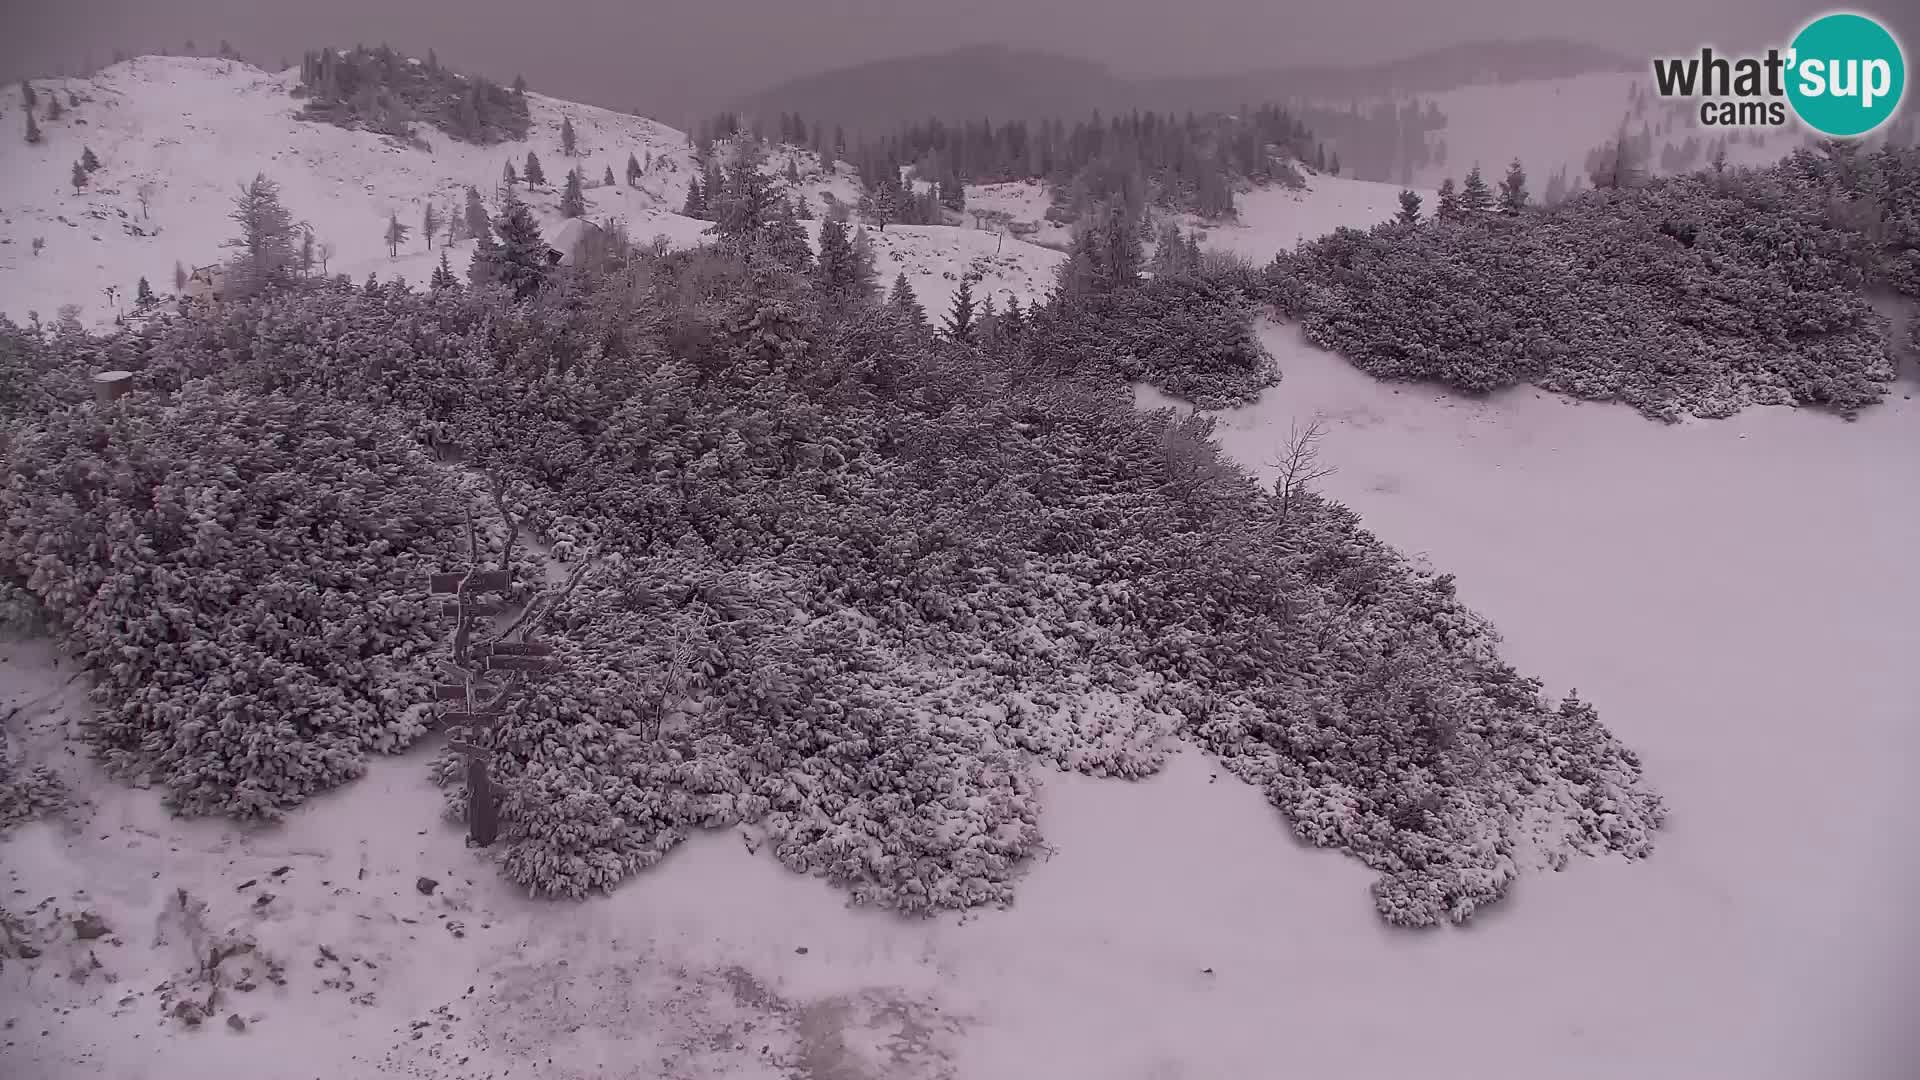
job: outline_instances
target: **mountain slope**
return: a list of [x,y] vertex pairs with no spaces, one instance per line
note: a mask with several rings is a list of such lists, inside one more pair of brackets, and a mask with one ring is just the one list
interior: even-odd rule
[[[394,264],[394,271],[412,275],[415,263],[430,264],[418,226],[426,204],[457,208],[469,183],[491,196],[508,161],[521,168],[529,148],[540,154],[551,185],[530,195],[538,206],[557,201],[557,182],[568,166],[557,145],[561,118],[570,116],[579,135],[582,173],[595,182],[608,166],[621,175],[628,153],[665,159],[641,189],[595,188],[588,193],[592,213],[646,219],[683,200],[689,165],[686,137],[652,121],[530,95],[530,140],[478,148],[423,128],[427,151],[388,138],[297,119],[300,101],[288,95],[295,73],[271,74],[237,63],[209,59],[145,57],[108,68],[92,79],[39,82],[41,94],[76,95],[80,103],[59,122],[43,122],[44,142],[34,147],[12,137],[0,144],[0,297],[11,315],[38,309],[46,319],[63,303],[80,303],[91,321],[110,311],[104,289],[117,286],[124,305],[141,275],[159,292],[171,292],[175,261],[189,268],[220,260],[234,228],[228,219],[237,185],[262,171],[280,183],[284,205],[333,251],[327,271],[390,276],[383,231],[391,213],[414,230],[404,250],[423,257]],[[71,186],[71,167],[86,146],[103,162],[83,191]],[[0,106],[0,125],[15,132],[25,124],[17,94]],[[36,236],[46,242],[38,256],[31,249]]]
[[[30,146],[15,133],[0,143],[0,310],[20,321],[34,311],[50,322],[63,305],[79,304],[83,323],[102,323],[131,308],[138,279],[145,277],[158,295],[172,293],[175,263],[190,269],[226,258],[233,198],[239,184],[261,171],[280,183],[284,205],[332,250],[324,269],[360,279],[371,273],[423,285],[442,254],[444,238],[428,251],[419,224],[429,202],[445,216],[462,205],[466,185],[476,186],[492,209],[504,164],[522,170],[529,150],[539,156],[549,183],[522,194],[549,229],[559,222],[559,183],[570,165],[582,171],[589,218],[620,220],[637,241],[663,234],[675,247],[700,243],[708,223],[678,215],[694,168],[687,135],[651,120],[530,93],[531,128],[527,140],[474,147],[422,126],[426,150],[396,139],[298,119],[301,102],[289,94],[298,76],[215,59],[143,57],[107,68],[92,78],[36,82],[38,93],[76,102],[59,121],[42,121],[43,142]],[[875,232],[875,247],[884,279],[905,272],[924,304],[937,312],[968,268],[985,274],[977,294],[1034,298],[1049,288],[1058,253],[1011,238],[945,226]],[[776,149],[765,168],[779,176],[793,157],[802,181],[792,192],[821,209],[823,194],[852,202],[859,186],[845,169],[826,171],[811,154]],[[607,169],[623,178],[628,154],[654,165],[636,186],[598,186]],[[26,124],[20,95],[10,91],[0,103],[0,130],[19,133]],[[103,165],[82,190],[71,185],[72,165],[90,147]],[[413,229],[398,258],[391,258],[383,236],[391,214]],[[564,157],[559,136],[563,120],[571,120],[578,140],[578,157]],[[463,274],[474,245],[467,240],[446,251],[455,271]]]

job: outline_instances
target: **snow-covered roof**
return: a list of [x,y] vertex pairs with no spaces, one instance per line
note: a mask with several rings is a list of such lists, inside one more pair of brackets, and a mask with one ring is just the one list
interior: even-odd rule
[[600,232],[600,228],[583,218],[571,218],[548,230],[546,234],[546,243],[552,251],[559,253],[561,265],[570,265],[574,254],[585,239]]

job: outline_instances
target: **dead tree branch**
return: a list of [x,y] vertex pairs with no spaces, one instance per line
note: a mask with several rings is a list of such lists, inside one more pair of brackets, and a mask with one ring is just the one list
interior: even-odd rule
[[1275,521],[1284,526],[1300,496],[1321,480],[1337,471],[1334,467],[1321,464],[1319,456],[1326,429],[1322,419],[1317,416],[1303,428],[1291,424],[1288,439],[1276,457],[1268,460],[1267,464],[1280,470],[1274,485],[1274,494],[1278,504]]

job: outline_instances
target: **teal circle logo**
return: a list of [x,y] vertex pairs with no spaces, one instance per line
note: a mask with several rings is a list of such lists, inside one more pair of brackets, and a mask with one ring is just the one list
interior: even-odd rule
[[1802,123],[1823,134],[1838,137],[1855,137],[1868,134],[1890,118],[1902,99],[1905,83],[1904,55],[1895,37],[1873,18],[1849,12],[1826,14],[1807,24],[1792,41],[1786,94]]

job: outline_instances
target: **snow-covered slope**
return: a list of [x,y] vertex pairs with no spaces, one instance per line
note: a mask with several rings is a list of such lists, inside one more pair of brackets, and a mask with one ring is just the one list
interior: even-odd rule
[[[1205,248],[1235,254],[1261,265],[1275,254],[1343,227],[1366,229],[1392,219],[1399,210],[1399,186],[1320,174],[1305,170],[1306,187],[1296,190],[1273,185],[1237,195],[1237,221],[1211,225],[1191,219],[1188,226],[1202,231]],[[1438,198],[1433,191],[1415,189],[1424,201],[1424,212],[1431,212]]]
[[[528,142],[473,147],[424,128],[428,151],[373,134],[297,120],[300,102],[288,95],[296,73],[269,74],[245,65],[212,59],[144,57],[108,68],[92,78],[37,82],[41,94],[78,95],[80,102],[59,121],[42,123],[44,142],[34,147],[15,136],[0,141],[0,298],[15,317],[32,308],[49,318],[61,304],[79,303],[90,322],[111,314],[103,289],[116,286],[124,305],[142,275],[160,292],[171,292],[175,262],[191,267],[220,260],[234,228],[228,219],[237,185],[261,171],[280,183],[284,205],[335,251],[326,269],[361,276],[370,270],[423,281],[437,253],[427,257],[418,226],[427,203],[456,208],[468,183],[491,196],[509,160],[519,169],[529,148],[538,153],[551,180],[569,167],[558,146],[561,120],[570,116],[578,133],[582,174],[595,183],[609,166],[622,177],[628,153],[665,159],[636,191],[621,185],[587,192],[593,216],[627,216],[635,232],[647,235],[647,220],[682,202],[690,164],[685,136],[649,120],[529,95],[533,130]],[[382,231],[391,213],[415,230],[405,249],[415,258],[390,262]],[[89,146],[103,165],[78,192],[70,183],[71,166]],[[0,108],[0,122],[10,134],[24,127],[19,94],[9,92]],[[530,197],[549,212],[557,201],[556,184]],[[38,257],[30,249],[35,236],[46,240]]]
[[[141,276],[161,295],[172,291],[175,263],[191,268],[223,259],[237,185],[262,171],[281,184],[284,205],[332,250],[327,272],[424,282],[440,257],[442,241],[428,252],[419,225],[429,202],[445,213],[461,206],[465,185],[474,185],[491,201],[507,162],[520,172],[529,149],[539,156],[550,183],[522,193],[547,225],[558,222],[559,180],[570,166],[582,171],[590,218],[620,218],[637,240],[663,235],[678,246],[700,242],[707,223],[679,216],[694,168],[686,135],[647,119],[529,93],[532,128],[526,141],[474,147],[422,126],[428,150],[387,137],[298,120],[299,100],[290,96],[297,72],[272,73],[218,59],[141,57],[84,79],[42,80],[35,89],[79,102],[58,121],[43,121],[40,145],[25,143],[23,105],[16,89],[0,97],[0,245],[0,310],[19,320],[36,310],[48,320],[65,304],[78,304],[85,322],[103,323],[130,304]],[[939,227],[875,235],[885,278],[904,270],[929,309],[942,309],[967,262],[1001,250],[979,292],[1035,294],[1059,256],[1043,248],[973,230]],[[794,191],[822,211],[822,193],[853,202],[859,188],[845,168],[828,172],[810,153],[780,149],[768,157],[766,171],[784,177],[791,156],[802,181]],[[383,232],[391,214],[414,229],[399,258],[390,258]],[[82,190],[71,185],[72,166],[90,147],[103,165]],[[654,163],[635,188],[624,184],[627,155]],[[572,120],[578,156],[564,157],[559,136],[563,120]],[[455,269],[463,272],[473,246],[467,241],[447,252]],[[609,168],[617,183],[599,186]]]

